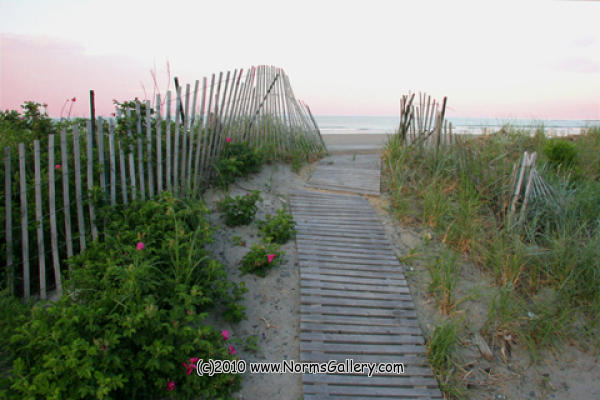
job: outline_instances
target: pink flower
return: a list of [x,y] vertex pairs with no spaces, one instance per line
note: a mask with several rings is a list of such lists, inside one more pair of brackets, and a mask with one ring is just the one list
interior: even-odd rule
[[227,136],[225,140],[227,143],[231,143],[232,142],[232,138],[228,137]]
[[189,360],[192,365],[193,363],[194,367],[200,359],[196,357],[191,357],[193,358],[189,358],[191,359]]
[[273,261],[276,256],[276,254],[269,254],[267,255],[268,263],[271,263]]
[[183,362],[182,363],[182,364],[186,370],[186,374],[189,375],[194,371],[196,367],[195,365],[190,363],[190,364]]
[[186,310],[186,314],[189,315],[191,315],[191,310]]
[[167,390],[169,391],[173,391],[175,388],[175,382],[171,381],[170,380],[167,384]]
[[252,194],[251,193],[247,193],[247,196],[252,196]]
[[229,338],[229,331],[227,330],[223,330],[221,333],[222,336],[225,341],[227,341]]
[[61,165],[60,164],[56,164],[55,166],[55,170],[59,170],[61,167]]
[[143,250],[145,247],[144,243],[142,242],[138,242],[136,245],[137,250]]
[[231,355],[235,355],[236,354],[236,350],[234,346],[233,345],[229,345],[229,351]]

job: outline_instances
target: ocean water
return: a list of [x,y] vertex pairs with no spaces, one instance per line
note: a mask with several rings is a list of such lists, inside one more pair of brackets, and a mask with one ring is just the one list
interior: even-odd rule
[[[493,132],[499,129],[504,125],[509,124],[516,127],[533,131],[543,124],[547,134],[559,136],[580,133],[581,129],[593,126],[600,126],[600,120],[550,120],[516,119],[474,118],[464,118],[450,117],[446,118],[452,123],[454,133],[479,134],[487,132]],[[322,134],[358,134],[381,133],[394,133],[399,125],[399,116],[327,116],[317,115],[315,118]]]

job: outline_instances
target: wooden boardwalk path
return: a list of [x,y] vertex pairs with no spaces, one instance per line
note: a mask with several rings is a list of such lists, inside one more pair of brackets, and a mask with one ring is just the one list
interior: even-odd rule
[[380,195],[380,169],[381,167],[379,154],[370,154],[352,155],[342,154],[328,157],[320,161],[317,168],[308,181],[308,186],[319,189],[324,189],[355,193],[376,195]]
[[[343,363],[347,358],[359,362],[395,362],[404,364],[405,374],[383,374],[371,377],[355,374],[302,374],[304,399],[381,398],[408,399],[421,398],[442,399],[437,382],[426,360],[426,349],[410,293],[400,265],[380,223],[368,201],[363,196],[306,191],[291,194],[291,209],[297,225],[297,243],[301,284],[301,312],[300,357],[303,362],[326,362],[332,359]],[[362,190],[368,186],[361,179],[372,179],[365,173],[362,178],[349,179],[351,186]],[[362,166],[372,161],[361,160]]]

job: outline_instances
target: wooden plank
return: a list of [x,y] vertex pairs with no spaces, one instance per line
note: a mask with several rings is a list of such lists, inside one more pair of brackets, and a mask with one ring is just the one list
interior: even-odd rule
[[300,347],[302,352],[316,351],[328,354],[334,354],[338,353],[351,354],[392,355],[406,355],[410,354],[419,355],[425,355],[427,351],[426,347],[422,345],[406,344],[391,346],[387,344],[344,344],[330,343],[308,342],[301,342]]
[[117,142],[119,149],[119,161],[120,171],[121,191],[123,204],[128,204],[128,191],[127,182],[126,167],[124,153],[123,144],[121,140],[117,138]]
[[330,305],[301,304],[301,312],[309,314],[313,314],[316,313],[324,315],[356,316],[365,318],[364,324],[368,324],[369,317],[380,318],[417,318],[416,311],[413,309],[409,310],[401,309],[377,309],[364,307],[350,306],[328,306]]
[[394,300],[401,301],[410,300],[411,298],[409,293],[390,293],[386,292],[382,293],[377,292],[349,291],[335,289],[302,287],[301,293],[302,296],[316,295],[317,296],[334,296],[352,299],[371,299]]
[[146,113],[145,117],[146,135],[146,165],[148,180],[148,194],[150,198],[153,198],[155,194],[154,185],[154,180],[152,152],[152,135],[151,112],[151,104],[148,99],[145,104],[146,105],[145,109]]
[[350,324],[338,324],[328,323],[310,322],[302,321],[300,324],[300,330],[310,332],[318,332],[358,334],[390,334],[413,335],[422,335],[421,329],[415,325],[389,326],[354,325]]
[[318,261],[333,262],[349,264],[369,265],[382,266],[399,266],[397,261],[376,260],[362,259],[357,259],[350,256],[335,256],[323,255],[307,254],[299,253],[298,257],[301,262],[304,260],[311,261]]
[[173,193],[179,193],[180,189],[179,184],[179,162],[180,130],[180,125],[181,123],[179,110],[181,106],[181,87],[177,87],[176,92],[175,124],[175,128],[173,148],[173,165],[172,169],[173,175]]
[[344,398],[367,398],[384,397],[396,399],[416,399],[420,398],[429,399],[443,399],[438,388],[417,388],[395,387],[375,387],[353,386],[332,385],[324,387],[321,385],[304,385],[304,391],[308,394],[327,394],[327,399]]
[[116,171],[115,152],[114,129],[114,125],[112,119],[109,122],[109,136],[108,140],[109,146],[109,158],[110,194],[110,202],[111,206],[115,206],[116,202]]
[[406,286],[406,281],[402,279],[387,278],[383,279],[378,277],[368,277],[326,274],[320,273],[312,273],[302,270],[301,275],[302,280],[318,280],[324,282],[345,282],[364,285],[372,285],[380,287],[387,287]]
[[198,92],[199,84],[199,80],[196,80],[193,94],[193,98],[191,111],[191,115],[188,116],[189,122],[189,151],[187,159],[188,163],[186,169],[186,190],[189,195],[191,195],[192,185],[193,168],[194,145],[196,143],[195,138],[197,131],[195,128],[195,122],[196,104]]
[[[132,201],[135,201],[137,197],[136,171],[135,164],[133,144],[132,145],[133,139],[131,130],[128,123],[127,131],[127,135],[129,140],[128,151],[129,174],[131,185],[131,195]],[[130,120],[131,116],[131,110],[127,108],[126,113],[127,119]]]
[[200,177],[201,171],[200,172],[201,163],[201,157],[204,157],[204,154],[202,153],[204,140],[204,126],[203,128],[204,120],[205,106],[207,83],[207,78],[204,76],[203,81],[202,99],[201,102],[197,132],[196,139],[197,142],[196,147],[196,151],[194,171],[194,193],[198,193],[200,189],[201,175]]
[[160,94],[157,94],[156,99],[156,129],[156,170],[156,177],[157,195],[161,194],[163,190],[162,163],[163,163],[162,154],[162,144],[161,107],[161,99]]
[[361,291],[385,293],[403,293],[410,294],[408,287],[388,287],[384,286],[380,287],[371,285],[366,285],[342,283],[331,282],[320,280],[301,280],[301,288],[326,288],[342,290],[353,291]]
[[87,131],[87,139],[86,143],[87,151],[87,184],[88,202],[88,206],[91,230],[92,240],[95,241],[98,239],[98,232],[95,220],[95,212],[93,194],[94,188],[93,177],[94,173],[93,168],[93,134],[91,125],[91,121],[87,121],[88,128]]
[[419,335],[382,334],[358,334],[336,333],[328,333],[304,332],[301,336],[301,341],[319,342],[335,344],[366,344],[389,345],[418,344],[423,345],[424,341],[423,337]]
[[423,386],[428,386],[432,385],[437,386],[437,383],[433,377],[412,376],[405,374],[374,375],[370,377],[365,374],[344,375],[342,374],[303,374],[303,382],[308,384],[323,383],[334,385],[367,386],[368,387],[400,387]]
[[63,209],[65,229],[66,252],[68,258],[74,256],[73,247],[73,242],[71,226],[70,200],[69,175],[68,155],[67,146],[67,137],[65,129],[61,130],[61,161],[63,201]]
[[99,183],[103,193],[106,194],[105,166],[104,143],[104,122],[102,117],[98,117],[97,138],[98,163],[100,168]]
[[47,299],[46,282],[45,249],[44,245],[42,207],[41,182],[40,147],[40,140],[34,140],[34,178],[35,208],[38,258],[39,274],[40,296],[41,299]]
[[137,154],[138,164],[139,182],[141,201],[145,200],[146,195],[145,186],[144,167],[143,162],[143,155],[142,132],[142,127],[141,106],[139,101],[136,101],[136,134]]
[[302,362],[327,362],[331,360],[345,361],[347,359],[352,359],[356,362],[400,362],[405,364],[405,373],[414,376],[418,375],[425,376],[432,376],[431,368],[427,367],[427,362],[426,355],[420,354],[404,354],[406,355],[378,354],[374,355],[370,354],[355,354],[351,352],[347,353],[331,354],[320,351],[315,351],[305,352],[301,351],[300,354]]
[[166,190],[173,193],[172,181],[171,160],[172,154],[171,131],[171,119],[170,115],[171,105],[171,95],[170,91],[167,91],[166,106],[166,145],[165,143],[166,159],[165,173],[166,179]]
[[76,205],[77,219],[79,235],[79,240],[80,244],[79,253],[86,249],[86,235],[82,200],[81,167],[79,132],[77,125],[73,126],[73,140],[74,162],[74,169]]
[[377,269],[349,268],[345,268],[345,266],[333,267],[310,266],[310,267],[303,264],[301,269],[302,273],[332,275],[354,276],[359,277],[377,279],[393,279],[405,281],[403,275],[397,271],[381,271]]
[[59,169],[55,163],[54,143],[55,139],[54,133],[48,136],[48,181],[49,187],[48,191],[49,211],[49,219],[52,257],[54,273],[54,279],[58,296],[62,296],[62,283],[60,269],[58,243],[58,237],[56,215],[56,207],[55,170]]
[[20,190],[20,203],[21,225],[22,258],[23,276],[23,295],[26,300],[30,298],[30,273],[29,246],[28,223],[27,194],[27,188],[25,151],[25,147],[23,143],[19,143],[18,147],[19,151],[19,168]]
[[7,285],[10,295],[14,295],[14,274],[13,255],[12,232],[12,182],[11,159],[10,147],[6,146],[4,150],[5,150],[4,164],[5,168],[5,189],[4,193],[5,199],[5,232],[6,254],[7,276]]
[[301,299],[301,304],[310,305],[336,306],[353,307],[353,306],[360,307],[371,307],[381,309],[386,309],[391,310],[398,309],[415,310],[412,300],[405,300],[373,299],[360,299],[336,296],[322,296],[306,295],[302,292]]

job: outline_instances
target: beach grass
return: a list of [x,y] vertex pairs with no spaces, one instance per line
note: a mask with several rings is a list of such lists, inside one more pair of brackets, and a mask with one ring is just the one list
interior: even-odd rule
[[[390,138],[383,152],[385,183],[390,197],[394,214],[404,223],[429,226],[446,246],[476,265],[492,282],[496,294],[489,305],[487,320],[482,331],[490,341],[501,336],[524,345],[535,358],[541,350],[558,345],[568,336],[576,341],[590,343],[600,352],[599,326],[600,316],[600,258],[598,254],[600,241],[600,128],[590,128],[575,136],[564,138],[547,138],[541,126],[534,134],[507,126],[492,134],[462,138],[437,150],[433,147],[406,144],[395,136]],[[510,217],[513,169],[524,151],[538,153],[537,171],[551,190],[552,196],[540,196],[531,201],[524,213],[521,223],[512,223]],[[452,314],[456,271],[451,268],[454,258],[447,253],[428,265],[431,280],[430,291],[444,314]]]

